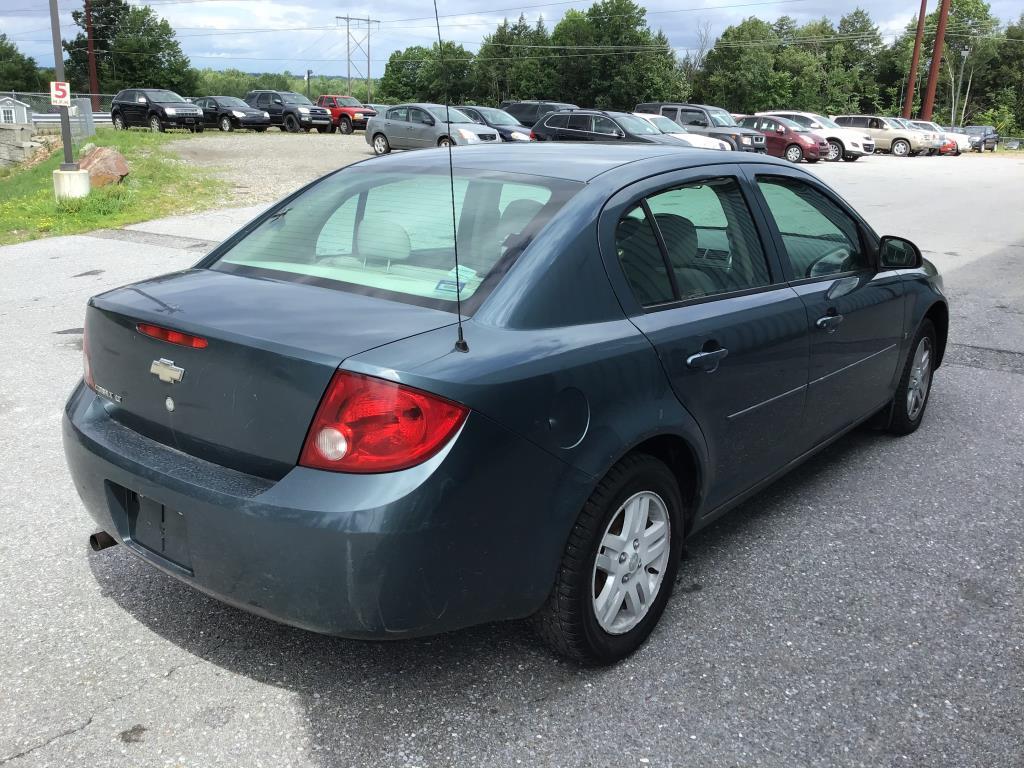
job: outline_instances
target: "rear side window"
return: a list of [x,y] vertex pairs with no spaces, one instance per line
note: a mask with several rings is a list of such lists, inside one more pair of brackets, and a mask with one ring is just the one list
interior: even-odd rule
[[554,114],[545,120],[545,126],[553,128],[566,128],[568,121],[568,114]]
[[267,218],[218,258],[211,269],[302,282],[451,310],[460,293],[464,311],[472,312],[542,227],[583,184],[558,179],[487,171],[456,171],[454,186],[460,269],[456,274],[451,200],[452,184],[446,169],[425,169],[419,165],[381,172],[380,168],[354,166],[328,177]]
[[634,207],[620,220],[616,235],[616,246],[620,262],[636,298],[642,306],[709,297],[768,286],[772,283],[767,262],[750,213],[735,180],[730,178],[716,178],[667,190],[646,198],[646,207]]
[[862,246],[857,223],[833,201],[809,184],[786,177],[758,177],[758,184],[782,238],[786,256],[796,279],[824,277],[868,268],[870,263],[866,251]]
[[588,131],[587,132],[591,131],[592,123],[592,118],[590,115],[570,114],[568,121],[568,130]]

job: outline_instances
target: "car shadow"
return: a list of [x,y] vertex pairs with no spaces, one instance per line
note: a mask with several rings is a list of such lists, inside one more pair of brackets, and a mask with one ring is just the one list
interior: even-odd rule
[[[120,546],[89,555],[89,566],[104,596],[155,633],[203,661],[262,684],[276,686],[299,696],[307,718],[308,758],[318,765],[360,764],[382,753],[394,756],[392,748],[401,741],[404,759],[416,764],[433,764],[470,739],[482,749],[499,739],[517,744],[524,726],[545,710],[574,707],[589,687],[615,687],[651,654],[672,653],[681,628],[687,636],[699,636],[701,629],[685,610],[688,593],[702,589],[689,573],[713,571],[714,556],[756,538],[758,528],[775,516],[786,515],[788,499],[828,480],[817,476],[856,460],[883,436],[859,429],[745,503],[693,539],[663,626],[631,661],[612,669],[585,669],[551,655],[524,621],[486,625],[432,638],[384,642],[362,642],[324,636],[281,625],[222,604],[148,566]],[[408,752],[412,731],[433,731],[431,748],[425,755]]]

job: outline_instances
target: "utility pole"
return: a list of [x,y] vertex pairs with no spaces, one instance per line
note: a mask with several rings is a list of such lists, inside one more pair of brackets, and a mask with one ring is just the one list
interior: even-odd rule
[[363,76],[358,63],[352,59],[354,55],[363,54],[366,58],[366,67],[365,76],[367,83],[367,100],[369,100],[371,78],[372,62],[370,55],[370,41],[372,25],[381,23],[369,17],[363,18],[344,16],[336,16],[336,22],[340,25],[340,21],[345,21],[346,33],[346,53],[348,93],[352,95],[352,70],[355,69],[358,77]]
[[[65,82],[65,73],[61,40],[59,13],[57,0],[49,0],[52,38],[55,63],[55,81],[60,82]],[[64,161],[60,166],[60,171],[79,171],[79,166],[74,160],[72,150],[72,139],[68,107],[58,106],[60,116]]]
[[950,7],[951,0],[942,0],[940,11],[926,93],[922,108],[921,119],[929,122],[932,118],[934,101],[941,64],[944,41]]
[[902,118],[911,118],[914,94],[914,88],[920,57],[921,48],[923,43],[926,13],[928,0],[922,0],[918,20],[911,64],[906,91],[903,103]]
[[87,53],[89,80],[89,84],[91,95],[92,109],[97,112],[100,108],[99,88],[94,47],[94,43],[90,0],[85,0],[84,5],[84,12],[86,24],[87,38]]
[[311,80],[313,72],[311,69],[307,69],[305,78],[306,82],[307,99],[311,99]]

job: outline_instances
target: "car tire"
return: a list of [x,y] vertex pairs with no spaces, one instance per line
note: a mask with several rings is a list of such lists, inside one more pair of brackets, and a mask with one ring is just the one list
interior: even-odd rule
[[373,136],[372,146],[376,155],[383,155],[389,153],[391,150],[388,140],[382,133],[378,133]]
[[220,118],[219,123],[219,127],[222,132],[231,132],[233,128],[230,117],[225,115]]
[[[638,453],[625,457],[604,476],[585,504],[572,529],[548,601],[533,619],[539,635],[556,653],[583,664],[607,665],[627,657],[643,644],[659,620],[672,591],[683,548],[683,509],[678,484],[669,468],[654,456]],[[641,546],[645,531],[664,530],[664,534]],[[621,540],[623,548],[616,554],[614,543]],[[599,618],[598,605],[608,607]],[[644,586],[652,593],[644,600]],[[643,559],[648,552],[652,559],[646,564]]]
[[902,139],[898,139],[893,141],[891,147],[891,154],[900,157],[912,156],[910,143]]
[[786,160],[793,163],[798,163],[803,160],[804,154],[802,148],[795,144],[792,144],[786,147],[784,154]]
[[928,402],[931,386],[937,349],[935,328],[930,320],[924,319],[916,334],[891,406],[891,416],[888,432],[898,435],[906,435],[915,431],[921,425]]
[[342,117],[339,122],[339,129],[342,134],[348,135],[353,133],[353,127],[352,123],[350,119],[346,117]]
[[294,115],[289,114],[285,116],[281,129],[290,133],[295,133],[299,131],[299,124]]
[[842,158],[844,162],[854,162],[858,160],[860,156],[858,155],[845,154]]
[[841,141],[837,139],[828,139],[829,149],[829,153],[826,159],[831,162],[836,162],[845,157],[845,148]]
[[112,117],[112,122],[114,130],[126,130],[127,127],[121,114],[119,113],[115,113]]
[[330,133],[333,134],[337,132],[338,128],[334,123],[332,123],[329,130]]
[[205,126],[200,124],[201,125],[197,125],[190,129],[192,133],[203,133],[205,130]]
[[449,147],[455,144],[449,136],[441,136],[437,143],[437,147]]
[[164,132],[164,127],[158,116],[154,114],[150,116],[149,123],[150,131],[155,132]]

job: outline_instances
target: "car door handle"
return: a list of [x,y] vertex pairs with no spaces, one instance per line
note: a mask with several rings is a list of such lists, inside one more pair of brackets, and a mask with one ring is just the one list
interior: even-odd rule
[[839,325],[844,320],[843,315],[839,314],[835,314],[833,315],[827,315],[818,319],[815,324],[817,328],[824,330],[829,333],[833,333],[837,330]]
[[728,350],[724,348],[720,348],[708,351],[704,351],[690,355],[686,360],[687,366],[692,369],[701,369],[706,372],[711,373],[717,370],[721,361],[728,355]]

